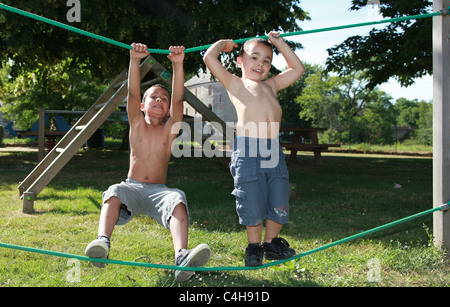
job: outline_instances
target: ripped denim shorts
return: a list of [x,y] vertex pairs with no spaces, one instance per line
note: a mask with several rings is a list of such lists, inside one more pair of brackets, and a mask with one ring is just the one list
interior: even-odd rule
[[233,152],[231,156],[230,169],[231,174],[234,180],[234,189],[232,193],[236,198],[236,210],[238,214],[240,224],[248,226],[256,226],[262,223],[266,218],[282,224],[288,223],[289,217],[289,177],[284,154],[280,145],[277,139],[266,139],[243,137],[236,137]]

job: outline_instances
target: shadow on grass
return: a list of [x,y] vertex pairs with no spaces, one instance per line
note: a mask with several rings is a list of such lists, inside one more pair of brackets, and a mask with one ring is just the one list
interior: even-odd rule
[[[324,242],[333,241],[373,228],[428,209],[432,207],[432,159],[424,159],[368,156],[363,157],[341,156],[324,156],[322,166],[315,165],[313,156],[299,156],[298,162],[289,166],[290,181],[297,186],[297,194],[291,201],[290,223],[283,228],[282,233],[298,241],[316,239]],[[233,189],[233,182],[227,166],[228,158],[171,158],[168,173],[168,186],[178,188],[186,192],[192,222],[198,228],[207,233],[219,232],[228,233],[245,232],[245,228],[238,223],[234,197],[230,194]],[[50,209],[43,209],[40,215],[46,212],[84,215],[98,211],[101,207],[101,192],[97,197],[85,193],[82,207],[77,207],[77,189],[81,193],[86,187],[100,191],[104,191],[109,185],[125,180],[128,164],[128,153],[108,150],[89,150],[77,154],[49,185],[59,193],[55,194],[43,194],[38,196],[38,200],[49,204]],[[0,153],[0,182],[8,184],[17,183],[25,178],[36,164],[36,153],[22,152]],[[424,224],[431,228],[433,218],[429,216],[371,235],[371,238],[388,242],[392,240],[403,240],[423,243],[428,241],[428,236],[424,230]],[[53,205],[57,200],[62,200],[66,203],[76,202],[72,205]]]

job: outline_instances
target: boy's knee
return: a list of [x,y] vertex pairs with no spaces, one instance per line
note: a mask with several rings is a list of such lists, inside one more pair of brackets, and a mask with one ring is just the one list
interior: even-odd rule
[[102,209],[119,210],[123,206],[126,206],[121,203],[120,199],[114,196],[105,201],[103,205],[102,204]]
[[186,207],[184,203],[181,202],[177,205],[176,205],[173,211],[172,216],[173,216],[179,219],[182,218],[187,218],[187,212]]

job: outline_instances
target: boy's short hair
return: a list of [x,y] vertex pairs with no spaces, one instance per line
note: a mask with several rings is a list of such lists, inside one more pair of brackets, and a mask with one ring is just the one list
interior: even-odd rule
[[253,43],[261,43],[271,48],[272,52],[273,50],[273,46],[267,39],[259,38],[253,38],[246,41],[245,41],[240,50],[240,54],[238,55],[242,56],[245,51],[245,48],[249,45]]

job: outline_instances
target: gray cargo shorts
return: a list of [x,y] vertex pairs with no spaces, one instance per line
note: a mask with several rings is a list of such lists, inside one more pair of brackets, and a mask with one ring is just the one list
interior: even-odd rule
[[103,204],[114,196],[118,198],[124,206],[120,209],[119,218],[116,225],[123,225],[130,221],[133,216],[144,214],[150,216],[167,229],[170,229],[170,221],[173,211],[178,204],[183,203],[186,209],[189,224],[189,216],[186,197],[184,192],[178,189],[168,187],[162,184],[155,184],[143,183],[127,178],[124,182],[110,186],[103,194]]

